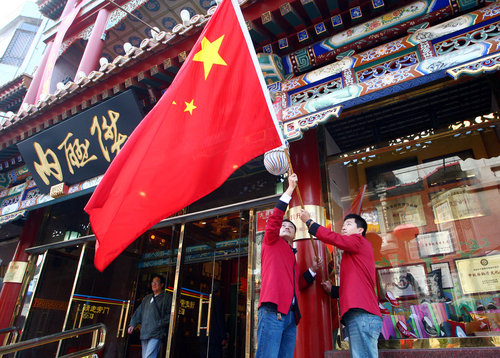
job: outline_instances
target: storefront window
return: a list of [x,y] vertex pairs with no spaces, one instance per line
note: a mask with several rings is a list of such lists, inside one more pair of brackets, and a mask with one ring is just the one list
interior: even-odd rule
[[[383,326],[382,333],[384,341],[421,338],[440,338],[491,337],[500,336],[500,230],[498,224],[500,217],[500,143],[496,122],[474,126],[465,131],[450,131],[446,134],[385,148],[372,155],[368,152],[363,157],[355,154],[330,163],[330,178],[335,183],[346,182],[344,187],[331,188],[331,207],[345,212],[361,199],[361,214],[368,222],[367,239],[372,243],[376,266],[376,289],[380,303],[387,309],[388,314],[383,314]],[[333,213],[334,226],[338,230],[342,223],[341,215]],[[488,345],[489,339],[477,339],[472,345]]]

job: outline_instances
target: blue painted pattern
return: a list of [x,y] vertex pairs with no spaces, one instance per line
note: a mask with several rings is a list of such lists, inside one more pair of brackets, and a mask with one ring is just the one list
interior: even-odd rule
[[171,30],[177,25],[177,21],[173,18],[171,17],[167,17],[162,19],[162,24],[164,28]]
[[318,35],[323,33],[326,32],[326,28],[324,23],[322,22],[315,25],[315,31],[317,35],[318,33]]
[[305,40],[309,39],[309,36],[307,30],[303,30],[301,31],[297,34],[299,42],[305,41]]
[[133,10],[135,11],[130,12],[135,16],[127,15],[127,18],[131,21],[135,22],[139,22],[140,21],[136,18],[142,19],[143,17],[142,13],[138,10]]
[[352,8],[350,9],[350,13],[351,19],[355,19],[363,17],[362,16],[362,12],[360,7],[358,6],[354,8]]
[[125,53],[125,52],[122,45],[118,44],[116,45],[114,45],[113,48],[114,52],[118,54],[119,55],[124,55]]
[[140,44],[142,40],[138,37],[136,36],[132,36],[129,38],[129,42],[134,46],[138,47]]
[[150,0],[144,5],[146,9],[150,11],[155,12],[159,10],[160,6],[159,2],[156,0]]
[[343,24],[342,17],[340,15],[336,15],[331,18],[332,24],[335,27],[339,26]]

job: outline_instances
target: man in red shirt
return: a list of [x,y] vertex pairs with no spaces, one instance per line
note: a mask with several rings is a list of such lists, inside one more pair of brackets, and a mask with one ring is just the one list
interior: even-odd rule
[[343,251],[340,269],[340,286],[339,293],[341,322],[345,325],[349,340],[350,353],[352,358],[361,358],[378,357],[378,339],[382,326],[382,321],[375,290],[375,263],[371,244],[365,237],[367,226],[366,221],[358,215],[350,214],[345,217],[341,234],[332,231],[312,221],[307,211],[301,209],[300,218],[308,226],[309,232],[325,243],[334,245]]
[[295,254],[296,250],[292,246],[296,231],[295,225],[290,221],[283,218],[289,202],[294,191],[297,186],[298,179],[296,174],[290,174],[288,180],[288,188],[278,201],[267,223],[262,245],[261,258],[261,271],[262,279],[259,303],[257,338],[257,350],[255,358],[293,358],[296,338],[296,328],[300,318],[300,313],[297,298],[298,291],[310,285],[314,280],[315,275],[322,262],[315,259],[312,267],[301,275],[299,275]]

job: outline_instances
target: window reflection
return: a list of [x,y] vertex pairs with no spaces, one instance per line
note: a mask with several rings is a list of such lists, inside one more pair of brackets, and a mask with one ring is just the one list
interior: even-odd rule
[[[331,206],[346,211],[358,200],[366,179],[367,193],[362,197],[361,214],[368,222],[367,239],[372,243],[376,265],[377,292],[383,315],[383,336],[385,341],[402,339],[500,336],[500,238],[498,226],[500,203],[500,157],[498,136],[491,130],[489,135],[442,138],[431,143],[424,149],[402,153],[395,150],[370,157],[370,161],[353,161],[343,158],[344,168],[330,170],[331,182],[342,183],[342,177],[347,176],[346,186],[331,189]],[[332,213],[335,228],[341,221],[342,214]],[[348,197],[337,194],[348,191]],[[496,155],[485,158],[486,152]],[[477,149],[479,144],[487,151]]]

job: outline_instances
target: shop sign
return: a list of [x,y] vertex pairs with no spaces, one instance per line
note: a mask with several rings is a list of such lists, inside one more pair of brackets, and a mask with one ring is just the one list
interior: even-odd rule
[[178,312],[179,315],[184,315],[186,314],[186,310],[192,311],[195,307],[195,302],[190,300],[182,299],[181,298],[179,307]]
[[94,319],[95,314],[96,315],[109,315],[110,306],[91,305],[89,304],[84,304],[82,310],[82,318],[85,319]]
[[63,183],[70,185],[95,177],[104,173],[111,162],[119,152],[137,124],[142,120],[143,116],[133,92],[129,90],[56,125],[18,144],[19,150],[40,191],[45,194],[49,193],[52,186]]
[[23,278],[27,267],[27,262],[19,261],[11,261],[8,266],[7,270],[3,279],[4,284],[5,283],[22,283]]
[[455,262],[463,293],[464,294],[469,294],[491,292],[496,292],[500,290],[500,255],[493,255],[457,260]]
[[417,242],[420,258],[436,255],[448,254],[454,252],[454,249],[450,233],[449,231],[440,231],[436,232],[421,234],[417,234]]

